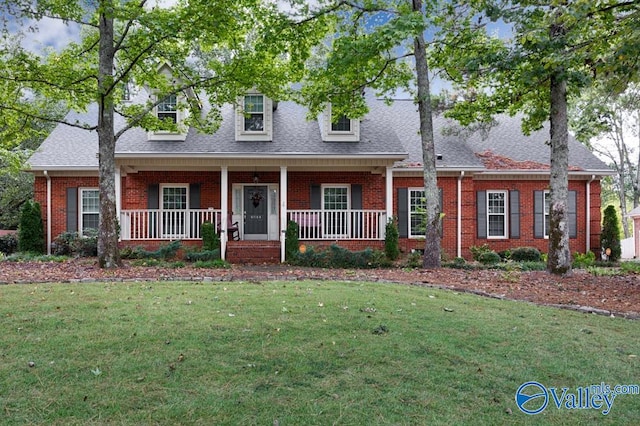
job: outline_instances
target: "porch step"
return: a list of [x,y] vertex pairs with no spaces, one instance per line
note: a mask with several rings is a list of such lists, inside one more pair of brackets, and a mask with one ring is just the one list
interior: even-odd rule
[[226,255],[226,260],[231,263],[240,264],[245,264],[280,263],[280,241],[250,241],[244,240],[242,241],[228,241]]

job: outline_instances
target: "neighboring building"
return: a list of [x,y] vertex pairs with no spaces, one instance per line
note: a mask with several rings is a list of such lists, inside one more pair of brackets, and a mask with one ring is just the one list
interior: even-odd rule
[[633,249],[629,250],[630,254],[629,258],[630,257],[637,259],[640,255],[640,206],[635,208],[626,215],[633,220],[633,230],[632,245]]
[[[178,239],[200,245],[200,223],[207,221],[220,224],[222,231],[238,222],[231,241],[222,232],[223,256],[231,261],[278,261],[284,257],[284,231],[289,220],[299,222],[301,243],[311,245],[339,244],[350,249],[383,248],[385,223],[393,216],[397,217],[403,251],[423,248],[421,207],[424,202],[421,146],[416,105],[410,101],[395,101],[391,106],[369,96],[370,112],[359,121],[342,117],[332,124],[330,108],[315,121],[306,120],[306,109],[292,102],[275,102],[259,93],[249,93],[238,100],[244,111],[229,105],[222,109],[223,122],[216,134],[202,134],[193,129],[183,129],[181,133],[147,132],[140,128],[129,129],[119,140],[116,149],[117,182],[116,186],[122,245],[155,247],[164,242]],[[523,136],[519,119],[500,115],[492,129],[471,132],[442,117],[434,118],[438,177],[443,214],[442,245],[445,256],[470,258],[470,246],[486,244],[497,251],[528,245],[547,252],[549,165],[548,128]],[[35,177],[35,196],[42,208],[49,243],[64,231],[81,231],[98,226],[98,134],[59,124],[28,162]],[[599,251],[600,216],[600,179],[612,171],[578,142],[570,140],[569,225],[571,252]],[[168,98],[156,108],[158,116],[180,123],[185,118],[175,109],[176,98]],[[97,122],[96,108],[73,116],[81,121]]]

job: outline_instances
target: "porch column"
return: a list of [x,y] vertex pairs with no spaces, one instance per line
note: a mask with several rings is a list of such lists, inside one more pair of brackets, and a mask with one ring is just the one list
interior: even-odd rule
[[[392,166],[387,166],[386,171],[386,189],[385,193],[386,219],[387,224],[393,217],[393,170]],[[383,229],[386,229],[386,222],[385,225]]]
[[[122,202],[121,191],[122,191],[121,184],[121,168],[116,166],[115,171],[115,193],[116,213],[116,217],[119,224],[121,219]],[[122,237],[122,228],[120,225],[120,230],[119,241]]]
[[220,242],[221,246],[220,251],[221,259],[226,261],[226,248],[228,237],[227,239],[228,209],[228,166],[221,166],[221,215],[220,222],[221,226],[220,237]]
[[281,263],[285,263],[285,246],[286,240],[287,218],[287,211],[288,183],[287,179],[288,175],[286,166],[281,166],[280,169],[280,224],[281,234],[280,238],[281,246]]

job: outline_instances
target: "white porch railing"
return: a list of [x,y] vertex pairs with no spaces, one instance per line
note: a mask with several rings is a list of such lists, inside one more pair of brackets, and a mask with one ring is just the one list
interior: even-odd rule
[[289,210],[287,220],[296,222],[299,226],[299,240],[380,240],[384,238],[386,219],[386,212],[382,210]]
[[121,240],[147,240],[151,239],[182,240],[194,240],[201,239],[201,223],[210,222],[217,226],[221,215],[220,210],[206,209],[190,209],[188,210],[122,210],[120,216]]

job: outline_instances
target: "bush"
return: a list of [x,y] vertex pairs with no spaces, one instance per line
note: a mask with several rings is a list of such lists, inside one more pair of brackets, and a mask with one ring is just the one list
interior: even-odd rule
[[494,251],[487,251],[489,252],[484,252],[479,255],[478,261],[483,264],[487,265],[491,265],[496,264],[501,262],[501,259],[499,255]]
[[131,247],[126,247],[119,251],[122,259],[158,259],[167,260],[175,258],[178,250],[182,247],[181,241],[177,240],[170,243],[162,245],[156,251],[148,251],[141,247],[129,248]]
[[385,241],[384,250],[386,255],[389,260],[394,261],[398,259],[400,253],[399,246],[399,234],[396,221],[393,217],[387,222],[385,229]]
[[194,265],[195,268],[203,268],[212,269],[216,268],[218,269],[225,268],[223,269],[230,268],[230,264],[227,262],[221,259],[216,259],[214,260],[203,260],[195,262]]
[[471,245],[470,250],[475,261],[480,261],[480,257],[485,253],[489,252],[493,252],[492,251],[488,244],[484,244],[481,246],[472,246]]
[[532,247],[518,247],[511,251],[510,259],[516,262],[537,262],[541,261],[541,255],[540,251],[536,248]]
[[217,260],[221,258],[220,253],[220,249],[213,250],[205,250],[193,252],[190,252],[185,255],[185,259],[190,262],[205,261]]
[[334,244],[326,249],[319,251],[314,250],[313,247],[308,247],[305,253],[298,252],[291,263],[298,266],[316,267],[325,268],[357,268],[364,269],[390,266],[390,262],[382,251],[377,250],[373,250],[369,248],[355,253]]
[[8,234],[0,237],[0,253],[3,253],[5,255],[9,255],[16,252],[18,248],[18,238],[17,234],[13,233],[12,234]]
[[299,237],[298,239],[299,231],[299,225],[294,221],[288,221],[285,236],[285,259],[288,261],[295,259],[299,249]]
[[640,274],[640,262],[634,261],[629,261],[627,262],[623,262],[620,264],[620,268],[622,272],[629,273]]
[[18,244],[18,249],[23,252],[44,253],[45,243],[43,223],[41,213],[40,205],[33,201],[29,201],[24,204],[21,214],[19,229]]
[[62,256],[92,257],[97,256],[97,230],[87,231],[87,236],[81,236],[75,232],[65,232],[59,235],[55,239],[52,246],[52,254]]
[[572,268],[581,269],[585,269],[589,267],[594,265],[596,258],[595,253],[590,251],[582,255],[580,252],[575,252],[573,256]]
[[614,206],[610,205],[604,210],[603,226],[600,238],[601,248],[605,251],[610,250],[606,260],[611,262],[615,262],[620,259],[621,251],[620,234],[621,234],[617,211]]
[[203,244],[203,250],[207,251],[220,250],[220,237],[215,231],[214,224],[210,222],[206,222],[201,225],[202,238]]

